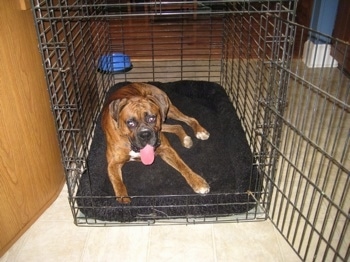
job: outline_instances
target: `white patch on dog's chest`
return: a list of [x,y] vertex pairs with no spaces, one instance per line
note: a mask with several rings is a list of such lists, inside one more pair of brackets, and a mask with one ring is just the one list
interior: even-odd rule
[[135,161],[140,160],[140,154],[141,153],[137,152],[131,150],[129,153],[130,159],[129,161]]

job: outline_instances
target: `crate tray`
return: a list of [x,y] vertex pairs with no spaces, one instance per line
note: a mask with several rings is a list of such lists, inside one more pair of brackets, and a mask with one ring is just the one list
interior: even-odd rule
[[[113,189],[107,175],[105,151],[106,146],[99,118],[87,163],[87,169],[82,175],[76,197],[80,211],[87,217],[102,220],[128,222],[148,219],[183,218],[201,216],[210,217],[231,215],[235,213],[247,212],[254,204],[247,194],[247,190],[254,190],[257,179],[257,173],[253,163],[253,158],[240,122],[236,113],[223,88],[219,85],[211,82],[199,81],[178,81],[176,82],[162,83],[156,82],[150,83],[165,91],[174,105],[187,115],[195,117],[211,134],[209,139],[205,141],[197,140],[189,126],[183,125],[187,133],[193,140],[193,147],[189,149],[182,147],[178,138],[172,134],[166,134],[175,149],[186,163],[196,172],[207,180],[211,188],[210,194],[203,196],[195,194],[180,174],[158,157],[151,166],[145,166],[139,162],[127,162],[123,168],[123,178],[129,194],[132,199],[132,204],[122,205],[115,200]],[[109,94],[128,83],[123,82],[111,87]],[[167,120],[168,123],[176,123],[172,120]]]

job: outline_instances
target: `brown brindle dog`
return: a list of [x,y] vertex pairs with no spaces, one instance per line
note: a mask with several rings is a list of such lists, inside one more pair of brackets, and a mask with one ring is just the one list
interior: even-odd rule
[[148,165],[152,164],[155,156],[158,155],[167,163],[181,173],[187,182],[197,194],[205,194],[209,192],[210,188],[206,181],[187,166],[170,144],[163,132],[167,132],[176,134],[184,147],[189,148],[192,146],[192,139],[185,132],[181,125],[173,125],[163,124],[166,118],[172,118],[183,122],[190,126],[198,139],[205,140],[209,138],[209,133],[200,125],[196,119],[186,116],[173,105],[166,94],[156,87],[148,84],[140,83],[132,83],[119,89],[109,97],[102,113],[102,128],[106,137],[107,149],[106,154],[108,166],[108,175],[114,189],[117,200],[121,203],[128,203],[131,201],[128,195],[122,176],[122,167],[128,161],[141,160],[143,164]]

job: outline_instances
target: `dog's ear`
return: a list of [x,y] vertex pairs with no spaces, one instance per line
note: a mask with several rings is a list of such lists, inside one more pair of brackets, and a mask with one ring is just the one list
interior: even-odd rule
[[121,99],[113,100],[109,105],[109,112],[114,120],[118,123],[119,117],[120,112],[125,105],[126,105],[127,101],[127,99],[123,98],[125,99]]
[[163,94],[155,94],[153,95],[148,97],[149,99],[159,106],[161,113],[162,118],[162,122],[164,122],[166,119],[170,104],[169,97]]

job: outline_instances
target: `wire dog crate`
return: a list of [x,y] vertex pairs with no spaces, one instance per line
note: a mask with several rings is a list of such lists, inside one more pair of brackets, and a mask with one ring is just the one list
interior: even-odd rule
[[[146,82],[151,81],[167,82],[187,79],[215,82],[224,88],[238,115],[253,157],[250,164],[258,169],[259,179],[247,192],[243,192],[249,202],[255,204],[253,208],[247,203],[247,210],[241,214],[224,217],[197,217],[185,216],[181,219],[170,219],[159,221],[138,221],[133,224],[168,223],[205,223],[246,221],[270,219],[283,236],[303,260],[349,261],[350,161],[350,78],[345,68],[349,68],[350,50],[349,44],[294,23],[297,1],[290,0],[242,1],[235,0],[203,1],[192,0],[188,1],[58,0],[31,0],[49,93],[59,141],[73,216],[76,224],[100,226],[126,224],[88,219],[79,210],[77,191],[82,173],[90,168],[86,163],[98,118],[108,89],[116,83],[124,81]],[[101,73],[97,68],[100,56],[113,53],[129,54],[134,68],[130,71],[116,74]]]

